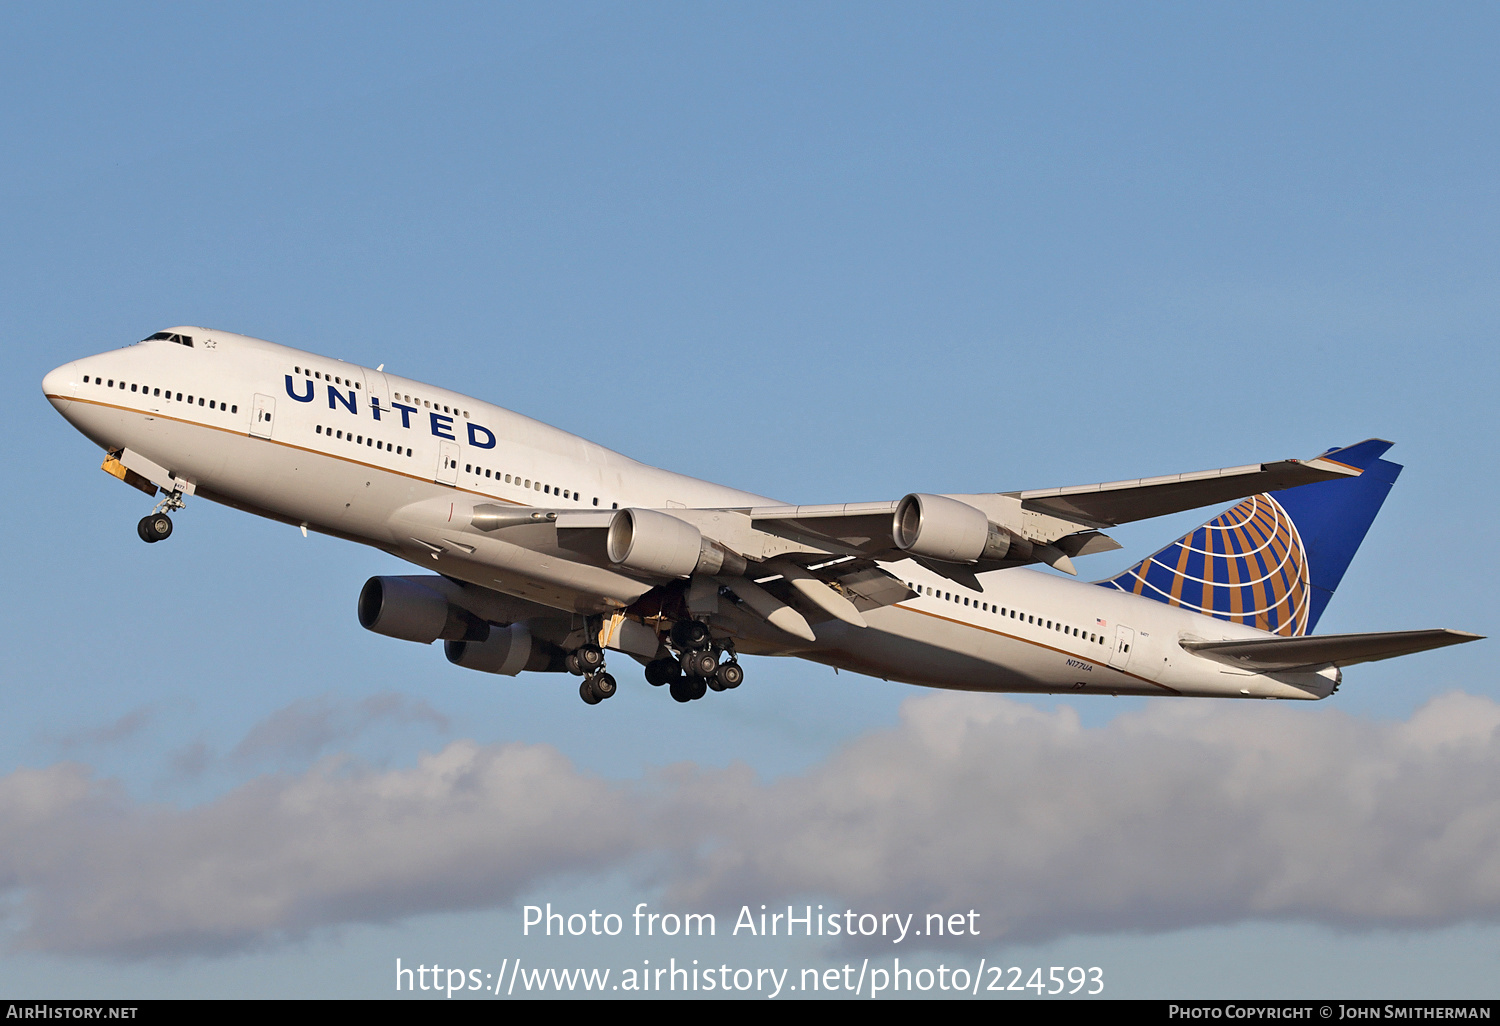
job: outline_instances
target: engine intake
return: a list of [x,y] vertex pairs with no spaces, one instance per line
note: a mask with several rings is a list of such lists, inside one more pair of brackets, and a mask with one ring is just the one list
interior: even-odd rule
[[699,574],[737,574],[745,572],[746,564],[742,558],[705,538],[695,526],[668,514],[649,509],[626,508],[619,511],[612,519],[606,537],[606,554],[611,562],[632,571],[654,577],[681,578]]
[[1029,560],[1033,552],[1029,542],[990,522],[982,511],[965,503],[943,496],[912,492],[901,500],[893,516],[892,533],[895,546],[911,554],[944,562],[972,564],[985,560]]
[[394,577],[372,577],[364,584],[359,597],[357,611],[361,625],[372,632],[407,641],[428,644],[440,639],[450,641],[484,641],[490,634],[489,624],[467,611],[454,606],[442,595],[422,583],[420,578]]

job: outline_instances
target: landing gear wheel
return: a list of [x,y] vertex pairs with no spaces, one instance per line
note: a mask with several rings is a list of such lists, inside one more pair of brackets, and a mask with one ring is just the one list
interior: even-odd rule
[[670,635],[674,644],[680,649],[689,650],[705,647],[709,644],[711,637],[708,626],[700,621],[692,620],[687,620],[676,623],[673,627]]
[[721,689],[726,690],[737,688],[744,681],[744,671],[737,662],[732,660],[724,663],[719,666],[716,677]]
[[723,691],[725,687],[717,673],[714,675],[703,679],[708,689],[717,692]]
[[173,528],[171,518],[164,513],[154,513],[141,519],[138,523],[138,534],[146,543],[154,543],[165,539],[171,535]]
[[586,677],[580,685],[580,696],[588,705],[594,705],[613,696],[617,690],[617,684],[615,680],[610,674],[601,672]]
[[584,671],[579,664],[576,652],[568,652],[564,658],[565,667],[568,672],[576,676],[585,676]]
[[703,698],[706,695],[708,686],[705,678],[699,677],[684,678],[688,683],[691,689],[691,698],[694,700]]
[[683,656],[683,669],[691,676],[699,678],[709,678],[714,676],[718,669],[718,654],[710,650],[701,650],[687,653]]
[[605,660],[605,654],[599,646],[590,644],[582,646],[573,653],[580,668],[587,674],[598,670],[603,667]]
[[669,690],[672,698],[679,703],[686,703],[692,701],[694,697],[691,678],[679,677],[670,682]]
[[596,673],[591,679],[593,691],[602,701],[611,697],[617,692],[617,683],[611,674],[604,672]]
[[659,686],[670,683],[681,675],[681,666],[675,658],[665,658],[648,663],[645,668],[645,679],[653,686]]

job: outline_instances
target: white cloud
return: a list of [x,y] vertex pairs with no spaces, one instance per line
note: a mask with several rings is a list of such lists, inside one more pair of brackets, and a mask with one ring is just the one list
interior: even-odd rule
[[608,871],[650,856],[675,907],[727,908],[813,896],[873,911],[982,911],[985,936],[1032,940],[1074,932],[1168,929],[1257,918],[1308,921],[1351,928],[1432,926],[1500,917],[1500,704],[1458,693],[1431,702],[1407,721],[1380,724],[1327,708],[1164,700],[1098,729],[1084,729],[1069,709],[1050,714],[992,695],[932,695],[910,700],[894,730],[868,735],[802,775],[765,785],[745,767],[708,771],[680,765],[649,779],[612,784],[580,772],[551,747],[454,743],[410,769],[378,772],[331,759],[300,775],[265,776],[211,803],[185,811],[139,805],[72,763],[0,777],[0,887],[22,896],[18,937],[28,947],[133,956],[263,945],[322,926],[506,904],[559,873]]
[[1052,714],[982,696],[944,695],[907,703],[900,729],[861,740],[803,778],[761,787],[745,771],[710,774],[686,787],[670,817],[684,836],[711,835],[719,844],[677,877],[674,901],[734,905],[748,895],[826,894],[873,907],[908,910],[982,909],[991,934],[1034,940],[1067,933],[1118,929],[1155,930],[1256,918],[1309,920],[1342,927],[1429,926],[1500,915],[1500,706],[1483,698],[1453,694],[1430,703],[1407,722],[1380,724],[1325,709],[1164,701],[1096,730],[1083,730],[1069,709]]
[[117,788],[94,781],[75,763],[13,773],[0,783],[0,884],[23,894],[21,944],[30,948],[105,953],[128,957],[223,950],[269,942],[329,924],[390,920],[408,914],[503,904],[541,877],[586,868],[635,849],[639,834],[631,804],[604,782],[578,773],[553,749],[539,746],[485,747],[458,741],[407,770],[369,772],[330,760],[300,776],[266,776],[212,803],[188,811],[133,805]]

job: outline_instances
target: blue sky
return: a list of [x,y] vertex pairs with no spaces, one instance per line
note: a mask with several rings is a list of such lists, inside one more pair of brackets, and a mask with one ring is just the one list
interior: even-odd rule
[[[1359,668],[1319,707],[952,698],[800,664],[754,660],[741,690],[680,708],[630,674],[616,699],[592,710],[552,677],[486,678],[357,627],[353,600],[367,575],[403,571],[391,557],[195,502],[166,546],[135,539],[144,498],[96,471],[100,455],[44,403],[38,382],[51,367],[186,322],[242,332],[458,388],[672,469],[794,501],[826,502],[1083,483],[1305,455],[1378,434],[1407,468],[1319,627],[1327,632],[1445,626],[1492,634],[1497,382],[1497,13],[1484,5],[773,5],[57,6],[5,8],[0,76],[0,329],[14,389],[0,412],[9,446],[3,698],[0,991],[12,994],[383,996],[396,960],[484,966],[512,956],[628,965],[689,950],[634,942],[537,944],[520,936],[519,906],[822,901],[892,912],[981,903],[1012,932],[914,958],[1105,966],[1110,996],[1495,995],[1497,688],[1486,643]],[[365,868],[406,848],[376,796],[461,763],[507,784],[539,759],[578,829],[463,839],[460,809],[422,825],[445,855],[378,871],[356,896],[317,886]],[[924,768],[931,723],[944,724],[987,780],[980,806],[952,804],[952,778],[912,771],[889,794],[936,811],[919,823],[872,804],[867,835],[819,828],[854,811],[847,776],[903,752]],[[1175,790],[1197,800],[1243,784],[1226,765],[1255,757],[1275,768],[1255,828],[1217,823],[1211,805],[1146,806],[1155,841],[1083,803]],[[212,876],[177,902],[161,876],[230,858],[234,823],[263,828],[238,871],[269,913],[240,910]],[[774,845],[798,839],[886,857],[885,872],[827,877]],[[1126,549],[1080,566],[1102,578],[1207,517],[1189,514],[1116,532]],[[1333,866],[1299,890],[1281,877],[1218,873],[1220,836],[1258,844],[1247,862]],[[348,834],[308,839],[266,811],[315,793],[349,814]],[[710,955],[823,967],[852,957],[844,949],[733,941]],[[1417,805],[1444,817],[1425,862],[1395,846]],[[1167,857],[1182,891],[1127,873],[1110,855]],[[1026,818],[1049,808],[1064,827],[1028,870]],[[951,870],[930,870],[896,838],[930,836]],[[762,830],[743,837],[717,811],[729,794]],[[183,862],[151,863],[153,837],[180,843]],[[1408,804],[1363,782],[1413,780]],[[992,825],[958,838],[943,810]],[[743,856],[739,877],[693,851]],[[1405,908],[1380,903],[1405,886],[1422,898]],[[1069,782],[1070,752],[1097,772]]]

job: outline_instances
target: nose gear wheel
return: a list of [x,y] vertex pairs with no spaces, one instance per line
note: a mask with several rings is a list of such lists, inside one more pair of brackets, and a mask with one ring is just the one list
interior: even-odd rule
[[138,534],[141,539],[149,544],[164,540],[170,536],[173,530],[173,523],[167,514],[158,512],[149,515],[141,519],[138,523]]

